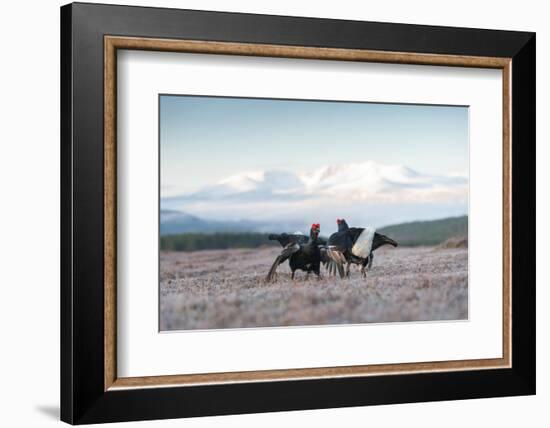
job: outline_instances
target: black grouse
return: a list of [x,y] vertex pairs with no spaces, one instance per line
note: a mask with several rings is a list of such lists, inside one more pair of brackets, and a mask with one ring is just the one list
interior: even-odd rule
[[295,271],[299,269],[309,273],[314,272],[319,278],[320,274],[321,253],[322,249],[319,240],[320,224],[313,224],[310,230],[310,234],[307,242],[303,243],[294,242],[290,241],[283,249],[281,253],[275,260],[266,278],[267,281],[272,281],[276,274],[277,267],[288,259],[290,268],[292,272],[291,278],[294,279]]
[[[354,227],[350,228],[344,219],[337,219],[338,231],[330,236],[327,247],[327,255],[332,261],[336,263],[340,276],[344,276],[343,267],[345,263],[347,266],[345,276],[349,276],[351,264],[357,264],[361,266],[361,275],[366,278],[366,270],[371,268],[374,256],[373,253],[376,249],[386,244],[397,247],[398,243],[384,235],[376,232],[374,227],[358,228]],[[333,268],[333,264],[328,266]]]

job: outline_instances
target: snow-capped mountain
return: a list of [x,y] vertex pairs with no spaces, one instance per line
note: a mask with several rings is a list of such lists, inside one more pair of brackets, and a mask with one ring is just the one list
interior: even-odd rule
[[468,182],[466,177],[454,175],[438,176],[422,174],[404,166],[398,165],[385,165],[368,161],[366,162],[324,166],[309,172],[295,173],[288,171],[257,171],[245,172],[231,176],[191,194],[167,198],[166,201],[194,202],[199,201],[228,199],[252,202],[272,200],[294,200],[298,199],[331,197],[343,200],[367,201],[372,202],[378,200],[388,201],[396,198],[410,200],[420,197],[424,200],[432,198],[440,200],[447,194],[452,197],[465,190]]
[[[467,214],[468,210],[468,180],[466,176],[457,174],[439,175],[424,174],[402,165],[386,165],[369,161],[325,166],[303,172],[272,170],[244,172],[224,178],[193,193],[161,198],[161,209],[182,211],[212,224],[200,225],[192,218],[184,220],[185,225],[193,225],[192,230],[223,230],[237,226],[256,231],[278,231],[283,230],[294,231],[296,227],[305,232],[312,222],[323,223],[325,228],[332,229],[336,218],[345,218],[354,224],[369,224],[377,226],[422,219],[426,220]],[[173,223],[181,223],[182,219],[170,219],[170,213],[165,213],[161,220],[169,229]],[[220,228],[220,221],[225,225]]]
[[226,178],[213,185],[207,186],[195,193],[175,197],[172,199],[207,200],[225,198],[233,199],[238,198],[245,200],[260,200],[268,198],[272,198],[278,195],[285,195],[289,197],[300,194],[304,191],[304,184],[299,175],[286,171],[254,171],[242,173],[232,176]]

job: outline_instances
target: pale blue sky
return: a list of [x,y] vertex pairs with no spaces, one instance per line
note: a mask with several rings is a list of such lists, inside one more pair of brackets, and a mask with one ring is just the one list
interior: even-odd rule
[[251,170],[284,169],[296,172],[309,171],[325,165],[371,160],[385,164],[400,164],[426,174],[442,174],[457,173],[468,175],[468,108],[464,107],[284,100],[160,95],[160,108],[161,189],[163,195],[192,192],[234,174]]

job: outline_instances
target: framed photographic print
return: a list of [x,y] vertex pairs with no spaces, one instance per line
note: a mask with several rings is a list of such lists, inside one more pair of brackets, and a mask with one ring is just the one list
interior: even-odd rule
[[62,169],[61,398],[62,420],[74,424],[535,394],[535,37],[533,33],[75,3],[61,8],[61,143]]

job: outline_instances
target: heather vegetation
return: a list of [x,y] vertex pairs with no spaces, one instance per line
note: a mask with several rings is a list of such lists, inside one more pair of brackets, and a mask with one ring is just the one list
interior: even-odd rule
[[161,252],[160,315],[160,330],[212,329],[387,322],[461,320],[468,318],[468,251],[462,244],[455,248],[425,247],[382,247],[376,253],[372,269],[364,280],[356,269],[352,269],[351,278],[343,279],[328,276],[323,270],[321,280],[298,271],[296,280],[291,280],[288,264],[280,265],[275,282],[265,282],[265,276],[273,260],[280,251],[280,247],[268,247],[256,249],[236,249],[183,252]]

